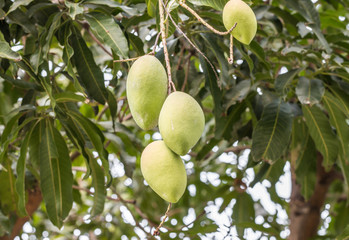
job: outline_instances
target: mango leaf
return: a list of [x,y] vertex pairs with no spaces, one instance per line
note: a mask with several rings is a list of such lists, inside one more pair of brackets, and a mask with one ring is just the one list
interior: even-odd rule
[[73,179],[71,166],[71,162],[68,149],[64,140],[56,128],[55,129],[50,119],[43,119],[38,123],[37,128],[39,128],[40,138],[36,140],[41,144],[39,149],[40,179],[41,188],[46,207],[47,213],[52,223],[59,228],[63,225],[63,221],[67,216],[72,206],[72,191]]
[[86,0],[81,3],[81,4],[86,5],[96,5],[100,7],[104,7],[107,6],[113,9],[119,9],[123,11],[129,15],[132,16],[140,14],[140,11],[136,8],[138,7],[132,7],[126,6],[115,1],[111,0]]
[[21,55],[16,52],[12,51],[12,50],[7,42],[3,41],[0,41],[0,56],[1,58],[5,58],[10,60],[19,61],[21,60]]
[[336,99],[333,97],[334,96],[327,91],[323,98],[324,103],[330,118],[330,122],[333,127],[335,127],[337,135],[340,141],[341,153],[343,158],[349,163],[349,127],[346,121],[346,117],[344,113],[341,111],[342,107],[337,105]]
[[11,163],[9,159],[5,159],[5,170],[0,171],[0,182],[2,183],[2,187],[0,189],[0,208],[4,210],[6,214],[10,214],[10,212],[15,212],[17,211],[17,207],[16,203],[18,199],[17,192],[16,194],[15,187],[15,179],[12,168],[11,167]]
[[122,58],[128,58],[128,43],[123,32],[119,26],[111,16],[100,12],[91,12],[84,15],[96,37],[103,43],[107,45]]
[[70,17],[75,20],[77,15],[82,14],[84,11],[84,9],[81,5],[80,7],[80,3],[75,3],[67,1],[66,0],[65,4],[68,8]]
[[147,8],[147,12],[150,17],[154,17],[156,15],[158,3],[158,0],[146,0]]
[[66,102],[83,102],[85,101],[85,97],[76,94],[71,92],[62,92],[54,94],[54,98],[55,98],[57,103]]
[[236,223],[238,235],[243,238],[245,226],[239,226],[240,223],[243,223],[252,221],[255,217],[254,202],[250,195],[245,192],[237,195],[235,204],[233,207],[233,212],[232,217],[234,222]]
[[291,156],[295,158],[296,163],[295,166],[296,180],[301,186],[301,192],[305,199],[309,199],[311,196],[313,194],[316,182],[316,150],[315,145],[312,139],[309,134],[309,131],[303,119],[300,117],[294,120],[292,132],[292,145]]
[[348,225],[339,236],[336,237],[336,240],[349,240],[349,225]]
[[16,185],[16,189],[18,196],[18,209],[19,213],[23,216],[27,215],[26,208],[26,202],[25,195],[26,197],[25,190],[25,168],[27,155],[27,151],[29,146],[29,142],[34,128],[35,128],[35,125],[30,128],[30,129],[26,134],[26,135],[22,143],[20,151],[20,156],[19,156],[16,168],[17,174]]
[[[88,119],[79,113],[74,112],[70,112],[69,114],[77,125],[82,129],[89,140],[98,153],[99,154],[99,158],[101,159],[105,174],[106,177],[107,175],[107,183],[109,184],[111,180],[111,176],[109,170],[108,153],[104,147],[103,143],[105,139],[103,134],[97,126]],[[91,170],[93,171],[92,167]]]
[[306,120],[306,124],[309,128],[309,132],[317,148],[321,153],[323,157],[323,165],[328,171],[335,162],[338,156],[338,148],[339,144],[335,134],[334,134],[328,119],[324,113],[315,105],[311,107],[310,106],[302,105],[303,114]]
[[285,90],[287,86],[291,84],[292,81],[295,77],[302,69],[303,68],[299,68],[297,69],[293,69],[289,71],[286,73],[278,75],[276,79],[275,80],[275,89],[278,93],[278,94],[282,96],[282,95],[286,94]]
[[102,213],[104,208],[105,198],[105,186],[104,181],[105,183],[104,176],[105,176],[103,170],[99,164],[97,162],[93,155],[89,149],[85,149],[90,158],[89,165],[91,169],[92,180],[92,184],[94,188],[94,201],[93,206],[91,212],[91,216],[93,217]]
[[17,9],[8,14],[6,18],[12,23],[13,23],[17,24],[21,26],[25,32],[30,33],[35,37],[39,36],[38,35],[38,32],[36,27],[33,21],[31,21],[29,17],[27,12],[22,11],[21,9],[17,8]]
[[325,90],[325,89],[321,80],[315,79],[311,79],[311,80],[305,77],[300,77],[296,88],[296,93],[300,102],[303,104],[315,104],[320,102],[324,94]]
[[34,1],[32,0],[18,0],[14,1],[12,5],[10,7],[7,13],[8,14],[13,11],[17,9],[17,8],[21,6],[25,6]]
[[70,44],[74,51],[73,59],[81,80],[89,95],[101,104],[105,104],[108,97],[108,94],[105,87],[103,74],[100,68],[96,64],[91,51],[89,49],[75,26],[72,25],[72,34],[70,37]]
[[348,119],[349,117],[349,96],[344,92],[338,88],[336,87],[331,86],[330,88],[332,93],[335,98],[334,99],[337,106],[345,114]]
[[115,124],[114,122],[116,117],[117,111],[117,103],[116,99],[114,95],[111,91],[107,89],[108,93],[108,104],[109,108],[113,123],[113,128],[115,128]]
[[223,10],[223,9],[225,5],[229,0],[187,0],[190,2],[195,5],[202,6],[208,6],[213,8],[217,10]]
[[264,108],[261,119],[259,120],[253,133],[252,140],[252,146],[251,153],[255,161],[258,161],[262,159],[274,161],[278,160],[281,156],[288,145],[291,134],[293,117],[292,110],[289,104],[285,103],[280,100],[275,100]]

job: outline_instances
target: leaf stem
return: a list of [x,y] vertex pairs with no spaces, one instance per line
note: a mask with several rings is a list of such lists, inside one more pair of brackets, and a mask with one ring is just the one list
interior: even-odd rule
[[196,17],[199,22],[200,22],[209,29],[216,34],[221,35],[226,35],[230,33],[235,29],[236,25],[236,24],[227,31],[223,32],[217,30],[200,17],[196,12],[187,5],[186,6],[185,0],[179,0],[178,2],[180,6],[181,6],[187,10],[193,15]]

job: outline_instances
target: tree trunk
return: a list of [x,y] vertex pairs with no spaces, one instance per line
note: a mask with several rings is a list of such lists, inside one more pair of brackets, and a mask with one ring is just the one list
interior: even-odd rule
[[317,231],[320,223],[321,211],[323,207],[329,187],[334,179],[339,178],[337,171],[333,168],[328,172],[326,172],[322,165],[322,156],[318,152],[317,161],[317,178],[314,193],[307,202],[301,194],[301,187],[296,181],[296,177],[295,173],[294,164],[291,164],[292,185],[292,189],[290,205],[290,240],[307,240],[317,235]]

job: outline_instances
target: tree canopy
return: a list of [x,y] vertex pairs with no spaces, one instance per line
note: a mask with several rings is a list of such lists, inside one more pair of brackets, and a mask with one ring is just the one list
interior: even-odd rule
[[[216,34],[228,31],[223,25],[222,10],[228,0],[80,0],[71,1],[53,0],[0,0],[0,207],[0,239],[65,239],[341,239],[348,239],[349,230],[349,0],[262,0],[246,1],[254,11],[258,25],[257,34],[249,45],[231,39],[229,34]],[[167,211],[168,203],[158,196],[145,182],[140,169],[140,156],[145,147],[150,143],[161,138],[158,128],[143,130],[137,126],[130,113],[126,93],[126,81],[133,59],[152,53],[160,60],[170,76],[169,89],[188,93],[201,105],[205,116],[205,129],[199,141],[183,159],[186,169],[188,186],[182,198]],[[277,185],[288,180],[292,185],[289,193],[282,193]],[[160,229],[160,237],[152,235],[166,213],[168,217]],[[208,28],[208,23],[215,31]]]

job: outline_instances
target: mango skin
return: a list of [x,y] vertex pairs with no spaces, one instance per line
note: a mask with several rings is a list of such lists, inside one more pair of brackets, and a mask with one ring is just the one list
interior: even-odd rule
[[148,130],[154,128],[157,124],[160,111],[167,95],[167,74],[162,64],[155,56],[145,55],[135,61],[129,71],[126,86],[126,91],[128,102],[132,116],[138,126],[144,130]]
[[226,29],[229,30],[233,27],[235,23],[238,23],[236,27],[231,33],[237,40],[244,44],[249,45],[252,40],[256,34],[257,28],[257,22],[256,17],[252,9],[246,3],[241,0],[231,0],[227,2],[223,10],[223,23]]
[[141,171],[144,178],[152,189],[162,198],[167,201],[172,203],[176,203],[182,196],[185,191],[187,184],[187,177],[185,167],[181,158],[176,154],[169,149],[163,141],[156,141],[151,143],[146,147],[142,153],[141,158]]
[[167,146],[173,151],[179,155],[185,155],[199,140],[203,132],[205,124],[205,119],[204,114],[200,106],[195,99],[188,94],[180,91],[177,91],[170,94],[165,101],[161,110],[159,118],[159,129],[162,137]]

